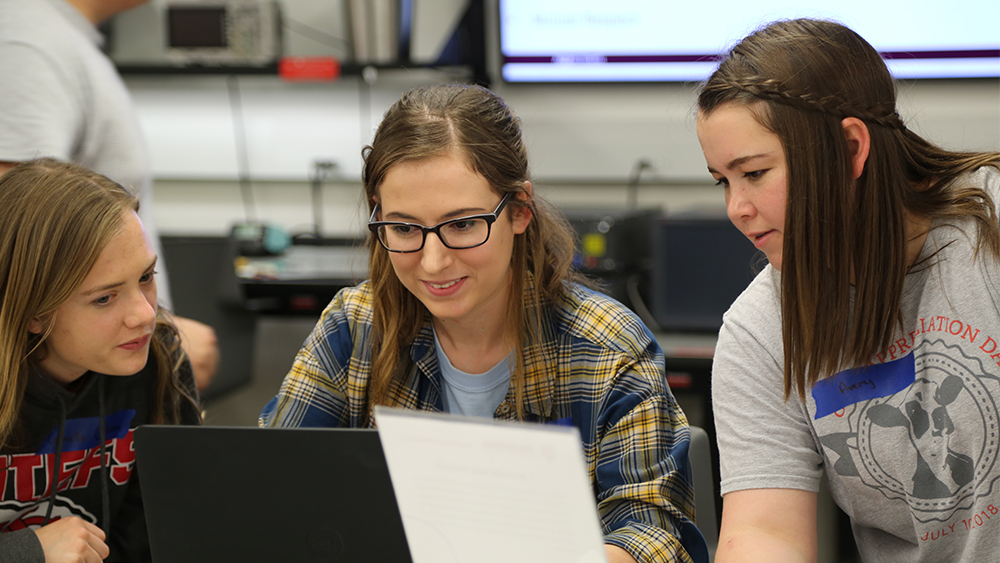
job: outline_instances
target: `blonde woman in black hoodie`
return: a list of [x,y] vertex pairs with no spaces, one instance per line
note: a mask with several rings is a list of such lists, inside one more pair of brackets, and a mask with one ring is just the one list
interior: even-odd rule
[[16,166],[0,178],[0,461],[5,471],[0,494],[0,555],[19,561],[142,561],[150,558],[132,441],[133,429],[141,424],[199,424],[200,416],[189,362],[180,350],[177,330],[157,304],[154,271],[157,258],[137,214],[138,200],[118,184],[81,167],[42,158]]

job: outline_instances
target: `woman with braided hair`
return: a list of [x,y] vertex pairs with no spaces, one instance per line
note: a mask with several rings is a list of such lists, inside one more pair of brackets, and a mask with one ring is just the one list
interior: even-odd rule
[[736,44],[704,85],[698,99],[697,132],[711,175],[725,187],[728,216],[770,262],[725,315],[714,358],[713,399],[720,454],[724,506],[718,561],[815,561],[817,557],[816,504],[821,474],[825,471],[834,499],[849,517],[864,561],[994,561],[1000,547],[1000,475],[997,401],[1000,397],[1000,153],[953,152],[937,147],[909,130],[895,110],[895,83],[877,52],[855,32],[834,22],[801,19],[771,23]]

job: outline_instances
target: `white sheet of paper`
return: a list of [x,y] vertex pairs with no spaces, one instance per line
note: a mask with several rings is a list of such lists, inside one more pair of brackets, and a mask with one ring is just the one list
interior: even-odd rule
[[376,407],[375,418],[414,563],[454,563],[474,561],[481,563],[606,563],[606,556],[594,496],[586,470],[578,430],[570,427],[515,423]]

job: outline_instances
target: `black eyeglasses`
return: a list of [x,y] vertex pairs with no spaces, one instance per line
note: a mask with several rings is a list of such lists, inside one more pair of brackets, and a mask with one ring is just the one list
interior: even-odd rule
[[507,192],[493,213],[468,216],[449,220],[430,227],[412,223],[383,221],[375,221],[380,206],[375,206],[368,223],[369,230],[374,233],[384,248],[390,252],[409,253],[420,251],[423,247],[428,233],[435,233],[444,246],[453,249],[467,249],[485,244],[489,238],[492,224],[496,221],[508,202],[512,192]]

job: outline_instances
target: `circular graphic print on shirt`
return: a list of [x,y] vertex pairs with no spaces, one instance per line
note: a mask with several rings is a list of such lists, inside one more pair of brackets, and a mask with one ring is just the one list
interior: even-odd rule
[[869,401],[857,412],[859,474],[865,484],[877,489],[886,497],[906,502],[917,519],[924,522],[949,520],[957,510],[971,507],[977,497],[990,493],[998,477],[995,467],[997,459],[997,409],[993,394],[986,389],[986,385],[997,386],[996,377],[989,375],[980,359],[968,356],[958,347],[934,340],[925,342],[914,352],[916,373],[920,375],[908,388],[886,398]]

